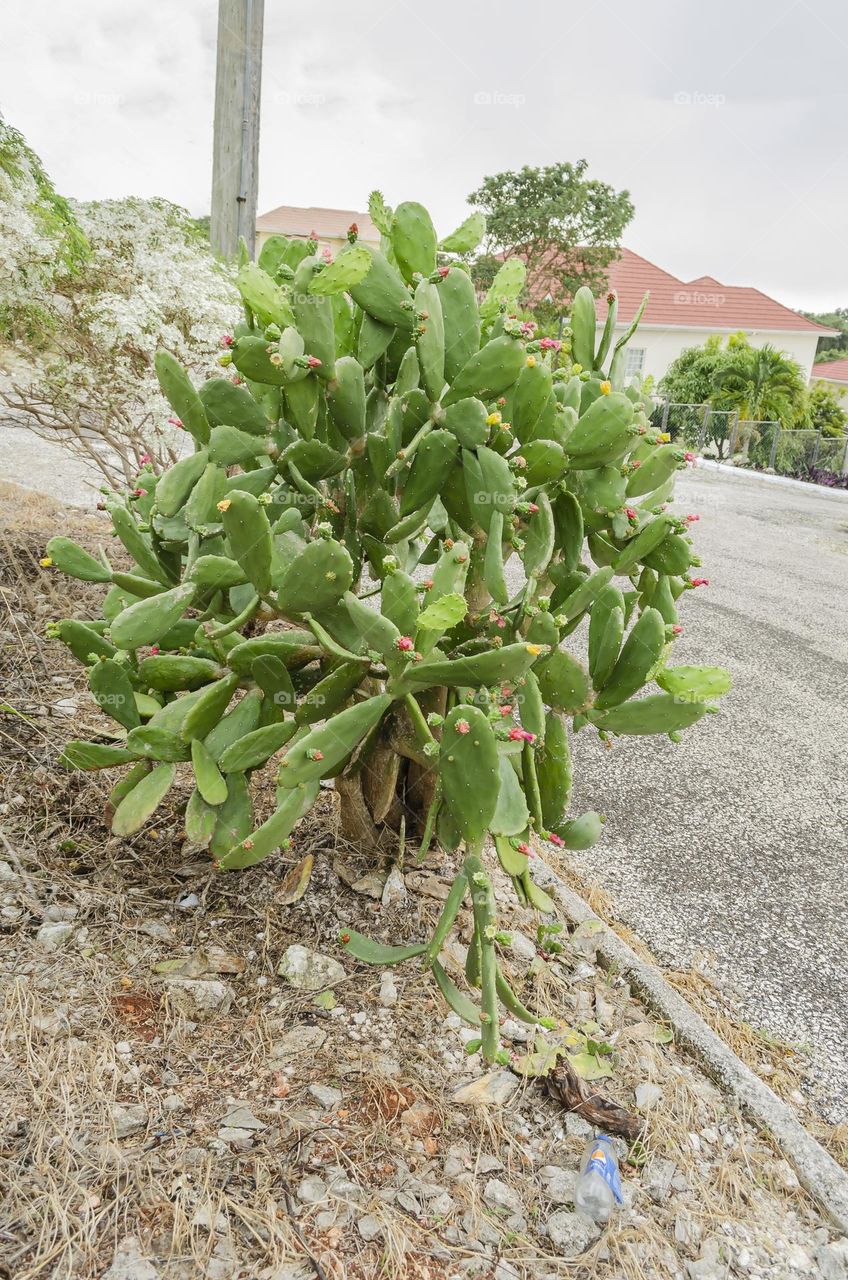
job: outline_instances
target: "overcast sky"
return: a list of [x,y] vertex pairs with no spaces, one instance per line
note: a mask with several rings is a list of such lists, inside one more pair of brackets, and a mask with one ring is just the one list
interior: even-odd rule
[[[819,309],[848,304],[848,7],[843,0],[602,0],[538,5],[502,0],[473,5],[461,0],[324,0],[313,7],[266,0],[259,211],[283,204],[364,208],[369,190],[380,186],[390,203],[417,198],[428,206],[442,235],[466,216],[465,197],[485,175],[504,169],[586,157],[592,176],[630,190],[637,211],[623,242],[685,281],[708,273],[727,284],[754,285],[792,306]],[[16,0],[5,7],[0,55],[0,111],[24,132],[63,193],[85,199],[128,195],[165,196],[199,214],[209,210],[216,17],[216,0]]]

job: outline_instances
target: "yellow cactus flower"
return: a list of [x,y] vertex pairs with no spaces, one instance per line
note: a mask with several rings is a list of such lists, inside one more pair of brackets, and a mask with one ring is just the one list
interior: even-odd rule
[[670,433],[667,432],[663,433],[659,433],[658,440],[662,442],[670,442],[671,438]]
[[583,366],[578,363],[574,363],[571,367],[571,371],[572,375],[579,375],[583,370]]
[[39,562],[40,566],[44,568],[48,568],[52,566],[53,562],[52,557],[46,556],[41,558]]
[[501,414],[498,412],[491,412],[486,419],[486,424],[489,426],[499,425],[501,422]]
[[510,423],[506,422],[500,422],[500,426],[502,430],[509,431],[512,429]]
[[605,395],[609,395],[612,389],[610,381],[602,381],[600,384],[600,389],[601,393]]
[[536,356],[531,354],[526,357],[526,365],[530,368],[535,367],[536,363]]
[[231,499],[224,499],[217,503],[217,509],[222,512],[226,512],[231,505]]
[[527,644],[526,649],[528,653],[534,656],[538,656],[542,651],[542,647],[536,644]]

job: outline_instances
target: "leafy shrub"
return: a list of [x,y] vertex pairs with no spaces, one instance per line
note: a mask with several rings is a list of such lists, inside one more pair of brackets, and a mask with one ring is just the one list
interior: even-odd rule
[[[245,868],[280,850],[329,779],[339,793],[343,831],[371,848],[402,833],[425,853],[432,841],[465,855],[432,940],[409,947],[383,946],[348,931],[341,938],[354,956],[383,965],[420,957],[453,1008],[479,1030],[485,1058],[497,1058],[499,1009],[534,1022],[498,969],[496,908],[482,853],[489,838],[521,901],[547,913],[554,905],[529,874],[535,841],[586,850],[599,838],[603,819],[594,811],[570,819],[571,733],[593,729],[603,735],[679,734],[709,712],[730,681],[722,669],[667,665],[679,627],[676,601],[695,585],[689,523],[666,510],[676,471],[688,457],[649,427],[640,390],[623,384],[625,337],[614,345],[615,299],[599,341],[592,294],[581,288],[573,303],[570,342],[576,365],[553,371],[553,344],[511,314],[525,279],[522,261],[506,260],[479,306],[470,276],[459,266],[436,267],[437,239],[426,209],[411,202],[390,211],[375,193],[370,210],[384,237],[381,251],[351,241],[332,262],[313,255],[315,246],[274,236],[237,276],[248,319],[236,328],[221,363],[237,374],[195,384],[171,353],[162,349],[155,360],[161,388],[195,448],[166,471],[144,466],[127,494],[107,501],[115,535],[135,563],[126,574],[60,536],[50,541],[46,564],[106,587],[101,618],[57,623],[54,632],[88,668],[91,691],[123,735],[116,743],[68,743],[63,760],[77,769],[129,766],[108,801],[113,833],[130,837],[149,820],[183,771],[195,784],[185,812],[186,833],[224,869]],[[460,991],[439,963],[439,952],[465,897],[470,895],[475,927],[465,972],[480,1001]],[[277,762],[277,807],[266,823],[254,824],[251,776],[272,758]],[[442,244],[443,253],[474,248],[480,221],[466,223]]]

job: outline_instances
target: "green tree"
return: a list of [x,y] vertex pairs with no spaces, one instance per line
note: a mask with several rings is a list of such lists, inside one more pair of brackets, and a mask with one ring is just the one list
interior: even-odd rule
[[634,208],[627,190],[617,192],[606,182],[586,178],[587,160],[501,172],[485,178],[481,186],[469,195],[468,202],[486,214],[487,223],[486,252],[479,261],[483,274],[496,255],[519,255],[528,263],[527,294],[540,318],[562,314],[579,286],[586,284],[597,292],[606,288],[607,267],[617,256],[622,233],[633,217]]
[[841,401],[832,388],[821,382],[816,382],[808,390],[805,407],[806,425],[821,431],[826,436],[839,436],[844,434],[848,425],[848,417]]
[[751,347],[746,343],[744,359],[734,360],[718,372],[718,390],[739,412],[741,418],[756,421],[779,421],[785,425],[794,425],[806,402],[806,385],[799,366],[791,358],[770,344],[757,348]]
[[819,362],[848,358],[848,308],[837,307],[833,311],[824,313],[802,312],[805,317],[815,322],[839,331],[838,336],[819,338],[815,360]]

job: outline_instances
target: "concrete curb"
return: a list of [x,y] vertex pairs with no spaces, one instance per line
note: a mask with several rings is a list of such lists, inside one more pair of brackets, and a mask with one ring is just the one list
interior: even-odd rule
[[749,1118],[770,1132],[795,1168],[800,1181],[839,1230],[848,1233],[848,1175],[802,1125],[791,1108],[772,1091],[759,1076],[746,1066],[672,987],[664,979],[657,968],[643,960],[588,907],[584,900],[539,859],[533,863],[540,884],[551,891],[572,923],[598,921],[598,952],[603,961],[625,976],[649,1006],[673,1026],[677,1043],[683,1045],[710,1077],[732,1095]]
[[718,473],[725,477],[740,480],[749,479],[764,483],[787,487],[821,498],[840,501],[848,500],[848,489],[835,489],[784,476],[734,466],[699,457],[695,465],[696,471],[708,471]]

